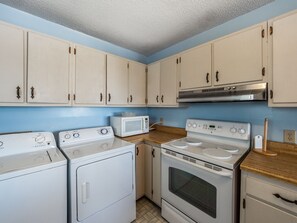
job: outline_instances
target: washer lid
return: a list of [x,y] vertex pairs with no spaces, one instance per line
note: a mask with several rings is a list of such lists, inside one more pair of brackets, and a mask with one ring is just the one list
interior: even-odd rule
[[38,152],[21,154],[18,155],[8,156],[1,158],[0,159],[0,174],[3,174],[11,172],[20,171],[26,169],[28,169],[34,167],[48,164],[52,163],[52,161],[47,151],[46,150]]
[[227,152],[224,150],[217,148],[206,148],[208,149],[204,149],[203,152],[204,155],[215,159],[226,160],[231,158],[232,156],[232,154],[228,152]]

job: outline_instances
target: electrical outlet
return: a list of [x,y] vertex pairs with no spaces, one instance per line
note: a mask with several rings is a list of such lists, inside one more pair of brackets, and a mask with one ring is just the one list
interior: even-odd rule
[[164,121],[163,117],[160,117],[160,122],[163,126]]
[[284,130],[283,133],[284,142],[289,143],[294,143],[295,145],[296,141],[296,130]]

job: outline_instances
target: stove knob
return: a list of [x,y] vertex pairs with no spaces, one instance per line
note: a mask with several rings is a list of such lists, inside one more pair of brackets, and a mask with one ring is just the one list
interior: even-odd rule
[[73,136],[75,138],[77,138],[81,135],[78,133],[74,133]]
[[188,123],[187,125],[188,127],[192,127],[192,123]]
[[196,128],[197,126],[197,124],[195,122],[193,125],[193,128]]
[[71,137],[71,135],[67,133],[67,134],[64,135],[65,140],[66,139],[70,139]]
[[106,135],[108,132],[109,131],[105,128],[104,128],[100,130],[100,132],[102,135]]
[[235,132],[236,134],[237,130],[235,127],[231,127],[233,128],[230,128],[230,132],[234,134]]
[[241,128],[240,130],[239,128],[238,132],[241,134],[245,134],[246,132],[246,130]]
[[1,140],[0,142],[0,147],[4,146],[3,145],[3,142]]
[[45,137],[44,135],[40,134],[36,136],[35,141],[36,142],[40,144],[44,142],[46,138]]

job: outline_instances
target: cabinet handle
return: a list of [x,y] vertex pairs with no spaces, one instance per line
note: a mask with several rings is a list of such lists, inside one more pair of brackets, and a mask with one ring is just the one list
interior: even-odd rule
[[209,83],[209,73],[207,73],[206,76],[206,82]]
[[159,103],[159,95],[157,95],[156,98],[157,103]]
[[219,82],[219,71],[216,71],[216,82]]
[[130,96],[130,102],[134,101],[133,100],[133,98],[131,94]]
[[35,96],[34,95],[34,87],[31,87],[31,97],[33,100]]
[[162,94],[161,99],[162,104],[164,101],[164,96]]
[[102,102],[103,98],[103,94],[101,92],[100,94],[100,102]]
[[108,102],[112,101],[111,100],[111,94],[109,92],[108,97]]
[[136,148],[136,153],[137,157],[139,153],[139,148],[137,146]]
[[155,148],[154,150],[153,148],[152,153],[153,159],[155,156]]
[[297,205],[297,200],[290,200],[283,197],[279,194],[278,193],[274,193],[276,194],[272,194],[277,198],[279,198],[284,201],[289,203],[293,203],[293,204]]
[[16,96],[19,100],[20,98],[20,87],[18,86],[16,87],[17,91],[16,92],[17,96]]

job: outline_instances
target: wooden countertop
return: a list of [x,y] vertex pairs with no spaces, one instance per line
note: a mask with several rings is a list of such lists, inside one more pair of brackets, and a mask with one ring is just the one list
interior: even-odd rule
[[268,141],[268,150],[270,150],[278,153],[278,155],[274,157],[265,156],[251,151],[241,164],[240,169],[253,172],[270,177],[285,181],[297,185],[297,144],[289,144],[276,142]]
[[146,134],[144,134],[132,136],[122,138],[123,140],[134,143],[144,142],[146,141],[154,143],[159,144],[165,143],[176,139],[182,138],[186,136],[186,132],[184,129],[180,128],[166,126],[156,125],[156,129]]

